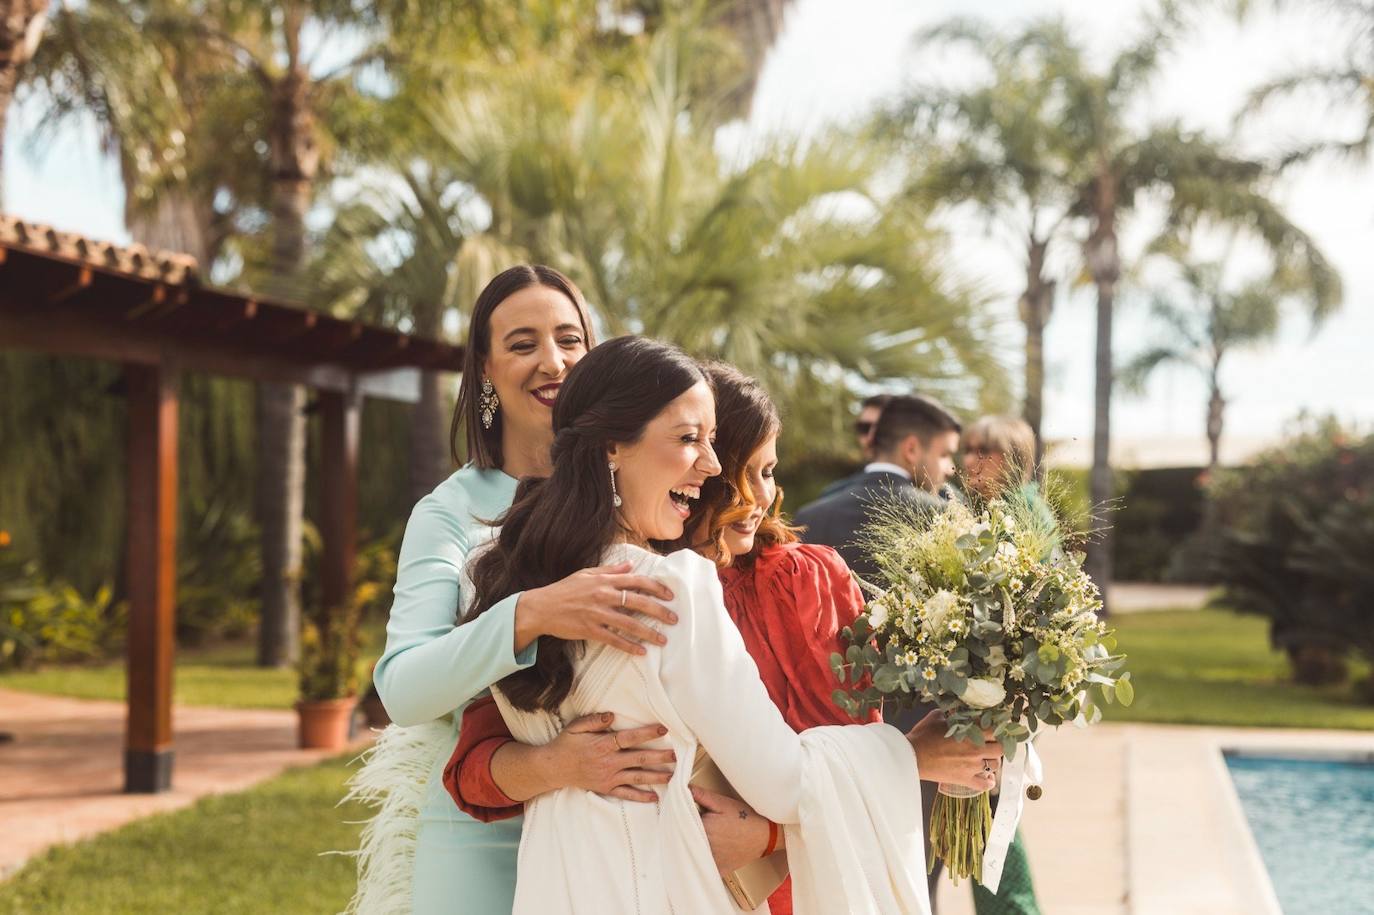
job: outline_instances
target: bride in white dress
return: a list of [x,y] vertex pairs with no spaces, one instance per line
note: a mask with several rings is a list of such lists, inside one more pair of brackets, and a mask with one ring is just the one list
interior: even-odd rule
[[[709,443],[715,428],[713,397],[697,364],[673,347],[631,336],[603,343],[570,372],[554,408],[553,474],[547,480],[524,482],[493,546],[474,563],[475,617],[507,594],[605,562],[631,561],[637,574],[652,576],[674,592],[668,605],[680,618],[665,646],[644,646],[639,655],[542,638],[535,666],[502,681],[492,692],[516,740],[538,745],[553,740],[566,722],[592,711],[612,711],[621,727],[661,723],[666,732],[653,749],[672,749],[679,764],[656,804],[632,804],[577,789],[554,790],[527,803],[520,847],[514,912],[533,915],[630,913],[691,915],[739,911],[718,874],[688,781],[697,746],[704,747],[740,795],[758,812],[783,826],[797,915],[856,913],[928,913],[917,749],[906,735],[885,724],[824,727],[793,733],[772,703],[724,605],[715,566],[690,550],[660,556],[649,544],[678,538],[700,485],[721,470]],[[935,755],[940,778],[988,788],[995,749],[945,743]]]

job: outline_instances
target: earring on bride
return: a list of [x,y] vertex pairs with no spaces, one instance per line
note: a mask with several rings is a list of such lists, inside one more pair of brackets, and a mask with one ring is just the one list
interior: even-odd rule
[[617,493],[615,476],[615,472],[617,468],[614,461],[609,461],[608,465],[610,472],[610,478],[612,493],[612,503],[614,507],[619,508],[622,504],[622,499]]
[[479,398],[479,406],[483,428],[488,430],[492,427],[496,413],[501,404],[489,377],[484,377]]

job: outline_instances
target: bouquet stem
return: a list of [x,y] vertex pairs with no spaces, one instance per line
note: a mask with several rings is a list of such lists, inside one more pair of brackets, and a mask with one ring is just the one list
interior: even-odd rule
[[989,792],[983,792],[971,797],[958,797],[945,794],[942,785],[934,803],[930,821],[931,859],[928,863],[928,872],[933,870],[936,860],[943,860],[956,886],[960,878],[977,877],[981,874],[983,853],[992,823],[992,815]]

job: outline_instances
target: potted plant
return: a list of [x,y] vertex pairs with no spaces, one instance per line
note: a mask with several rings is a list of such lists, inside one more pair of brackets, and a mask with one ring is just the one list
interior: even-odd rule
[[302,630],[300,672],[300,700],[296,706],[299,718],[300,747],[316,749],[340,749],[347,745],[351,718],[357,703],[358,675],[357,669],[360,650],[358,606],[354,601],[331,612],[322,612],[307,620]]

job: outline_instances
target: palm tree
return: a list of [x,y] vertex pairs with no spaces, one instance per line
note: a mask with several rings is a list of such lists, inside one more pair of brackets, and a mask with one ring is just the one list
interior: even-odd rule
[[[1349,40],[1338,61],[1328,66],[1295,71],[1267,82],[1253,90],[1242,114],[1254,114],[1276,99],[1304,92],[1314,92],[1340,103],[1347,104],[1361,113],[1360,135],[1347,139],[1323,139],[1292,149],[1284,155],[1284,164],[1304,161],[1317,154],[1328,153],[1358,161],[1367,161],[1374,152],[1374,7],[1366,0],[1324,0],[1318,5],[1333,14],[1331,18],[1347,25]],[[1233,6],[1239,17],[1246,18],[1258,4],[1253,0],[1233,0]],[[1281,10],[1294,5],[1286,0],[1270,0],[1270,7]]]
[[[0,0],[0,161],[3,161],[5,132],[8,110],[18,86],[21,68],[34,56],[44,31],[49,0]],[[0,208],[3,208],[3,187],[0,187]]]
[[[1041,68],[1055,95],[1052,118],[1057,121],[1067,161],[1074,163],[1074,213],[1087,221],[1082,257],[1097,296],[1093,460],[1089,487],[1094,505],[1106,506],[1115,494],[1109,457],[1111,400],[1113,380],[1112,331],[1115,299],[1124,261],[1118,244],[1121,227],[1152,194],[1164,205],[1169,227],[1184,227],[1206,223],[1247,228],[1284,263],[1309,260],[1313,252],[1306,239],[1279,213],[1267,195],[1267,172],[1262,163],[1237,156],[1223,144],[1169,122],[1139,129],[1128,116],[1161,64],[1178,26],[1168,5],[1139,41],[1123,50],[1103,69],[1094,68],[1087,51],[1060,21],[1033,25],[1014,41],[1021,55]],[[1111,575],[1111,529],[1107,526],[1089,549],[1086,567],[1105,594]]]
[[[105,11],[131,24],[139,44],[150,41],[167,67],[147,67],[161,83],[170,82],[203,105],[186,104],[168,133],[174,145],[152,151],[161,153],[195,141],[201,145],[172,179],[180,179],[193,207],[222,196],[223,185],[213,180],[195,181],[192,169],[200,166],[213,177],[229,173],[250,176],[231,185],[265,212],[271,235],[271,248],[258,265],[250,262],[248,276],[263,275],[260,286],[279,296],[299,298],[307,255],[306,217],[324,158],[333,150],[329,119],[338,119],[357,94],[351,81],[358,70],[383,56],[380,40],[366,41],[356,55],[327,69],[317,65],[305,43],[307,34],[345,26],[364,38],[376,38],[376,20],[371,14],[329,5],[258,3],[203,8],[169,0],[140,5],[112,4]],[[262,383],[258,389],[257,506],[262,552],[262,609],[258,661],[263,666],[283,666],[298,655],[305,465],[304,391],[293,385]],[[111,117],[108,128],[136,150],[134,126]],[[120,70],[119,58],[87,56],[81,60],[103,59],[102,77]],[[104,36],[88,27],[77,31],[85,49]],[[146,111],[143,104],[110,105],[111,114]],[[231,142],[208,145],[228,131]]]
[[467,92],[443,92],[430,109],[436,132],[450,144],[445,161],[469,181],[491,208],[490,234],[579,276],[602,321],[611,332],[643,332],[671,339],[698,354],[726,358],[764,380],[789,412],[788,436],[808,451],[843,440],[834,409],[856,380],[901,382],[920,376],[968,403],[978,377],[1003,390],[1001,370],[984,345],[988,335],[971,296],[939,268],[943,242],[910,204],[880,199],[873,191],[884,162],[851,137],[823,138],[807,146],[775,143],[742,167],[728,168],[712,146],[710,94],[700,114],[696,70],[710,64],[710,36],[684,23],[663,25],[615,83],[576,79],[549,58],[472,85]]
[[1272,340],[1277,333],[1284,308],[1303,303],[1315,328],[1340,305],[1341,280],[1320,256],[1313,272],[1284,269],[1237,284],[1226,282],[1226,259],[1209,261],[1192,258],[1184,244],[1172,238],[1155,247],[1177,271],[1177,281],[1171,289],[1157,291],[1152,300],[1151,312],[1161,336],[1129,361],[1120,374],[1124,387],[1138,395],[1151,375],[1161,367],[1176,366],[1199,373],[1206,382],[1209,394],[1205,426],[1209,447],[1209,472],[1217,470],[1226,401],[1221,382],[1222,363],[1228,354]]
[[[448,172],[415,156],[381,172],[385,178],[338,201],[333,224],[320,241],[319,253],[310,266],[310,282],[315,302],[322,310],[404,329],[432,339],[443,337],[445,318],[471,304],[487,281],[521,256],[475,227],[471,213],[476,195]],[[449,404],[440,372],[422,371],[419,400],[410,420],[410,496],[413,503],[427,494],[451,471],[448,436]]]
[[[1018,60],[1010,43],[981,23],[956,18],[919,33],[914,44],[919,51],[938,45],[965,47],[981,57],[992,78],[972,88],[957,91],[922,85],[911,90],[879,116],[876,127],[880,135],[895,134],[910,146],[909,158],[917,164],[906,195],[927,206],[973,204],[996,226],[1011,236],[1024,253],[1025,282],[1018,301],[1018,314],[1026,330],[1023,415],[1037,437],[1037,460],[1043,452],[1041,437],[1044,378],[1043,333],[1053,309],[1056,281],[1047,275],[1047,263],[1053,249],[1068,241],[1073,187],[1068,183],[1072,168],[1058,142],[1058,124],[1050,120],[1051,86]],[[948,129],[954,136],[942,141]]]

